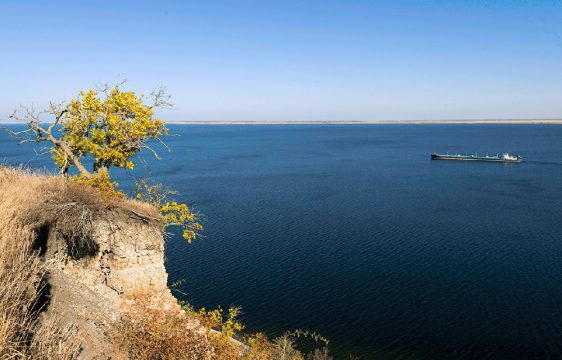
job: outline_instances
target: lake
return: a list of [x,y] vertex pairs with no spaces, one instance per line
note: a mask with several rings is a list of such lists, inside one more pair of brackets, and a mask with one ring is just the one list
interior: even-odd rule
[[[562,126],[552,125],[250,125],[244,126],[172,125],[175,136],[167,139],[172,153],[161,153],[162,161],[156,161],[146,153],[139,171],[180,191],[180,196],[204,216],[204,237],[189,245],[176,235],[168,241],[166,253],[170,284],[183,280],[175,295],[199,307],[239,305],[243,308],[243,320],[250,332],[261,331],[273,336],[296,328],[314,330],[329,339],[334,355],[354,354],[364,359],[388,358],[399,359],[522,359],[562,357]],[[0,164],[25,164],[36,169],[49,165],[49,155],[36,155],[28,145],[16,146],[14,140],[0,133]],[[508,151],[521,154],[526,161],[518,164],[430,161],[430,152],[494,153]],[[131,176],[121,171],[117,176],[126,188]]]

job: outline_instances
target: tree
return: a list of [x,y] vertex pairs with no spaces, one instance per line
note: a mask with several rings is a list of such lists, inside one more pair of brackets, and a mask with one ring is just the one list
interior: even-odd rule
[[[118,85],[111,87],[106,85],[101,91],[95,90],[82,91],[77,98],[66,104],[56,104],[51,102],[47,110],[37,113],[33,107],[24,107],[22,111],[14,111],[11,118],[23,121],[27,126],[27,130],[17,131],[8,130],[12,135],[24,137],[20,143],[32,141],[37,142],[50,142],[53,159],[63,175],[68,175],[69,171],[74,165],[82,178],[88,178],[114,167],[134,169],[135,165],[131,157],[145,148],[158,157],[157,153],[147,143],[151,138],[161,142],[161,137],[169,134],[164,122],[154,116],[154,109],[171,106],[167,96],[163,90],[154,91],[151,95],[152,104],[147,104],[147,99],[142,95],[138,96],[133,91],[121,91]],[[52,116],[52,121],[48,126],[44,125],[40,118],[44,114]],[[91,156],[92,166],[90,172],[84,164],[87,156]]]
[[[149,97],[120,89],[121,84],[113,86],[106,85],[100,90],[81,91],[78,96],[67,104],[51,102],[48,109],[38,112],[32,107],[24,107],[19,111],[14,111],[10,118],[25,122],[26,130],[17,131],[6,129],[11,135],[21,138],[20,144],[27,142],[47,142],[51,144],[50,153],[61,174],[74,180],[96,188],[106,195],[117,196],[125,196],[122,192],[115,190],[117,184],[111,181],[109,171],[111,167],[125,168],[131,170],[135,168],[134,155],[145,149],[159,159],[157,152],[147,143],[152,139],[164,144],[160,138],[170,134],[164,121],[156,117],[154,111],[158,108],[168,108],[172,106],[164,90],[159,89],[151,93]],[[184,227],[183,236],[190,242],[201,229],[201,225],[196,221],[196,217],[185,204],[170,201],[164,202],[159,201],[153,205],[160,207],[165,223],[169,225],[179,225]],[[51,121],[46,123],[41,120],[44,115],[51,116]],[[69,171],[74,167],[79,174],[71,176]],[[84,164],[91,160],[91,170]]]

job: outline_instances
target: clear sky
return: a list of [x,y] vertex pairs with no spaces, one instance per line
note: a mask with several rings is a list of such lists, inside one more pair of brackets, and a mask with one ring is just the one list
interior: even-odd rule
[[46,1],[0,0],[0,116],[7,115],[19,104],[45,105],[48,100],[69,100],[81,89],[126,78],[130,89],[146,92],[164,85],[172,95],[175,109],[164,114],[167,120],[374,120],[414,119],[545,118],[562,118],[562,1],[476,1],[399,1],[333,0],[311,1],[207,1]]

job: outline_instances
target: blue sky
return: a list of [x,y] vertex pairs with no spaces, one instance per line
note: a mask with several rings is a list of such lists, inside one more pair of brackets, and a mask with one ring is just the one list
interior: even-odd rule
[[562,1],[330,1],[125,1],[21,1],[1,0],[0,5],[0,116],[8,115],[19,104],[35,103],[39,107],[51,100],[71,99],[81,89],[126,78],[130,89],[145,93],[158,86],[165,86],[172,95],[176,108],[161,115],[168,120],[358,120],[504,118],[562,118]]

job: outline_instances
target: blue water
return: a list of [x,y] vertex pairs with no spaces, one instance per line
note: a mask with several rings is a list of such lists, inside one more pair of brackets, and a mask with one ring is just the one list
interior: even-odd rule
[[[523,359],[562,358],[562,126],[548,125],[294,125],[248,126],[172,126],[179,136],[167,139],[173,153],[163,153],[159,163],[146,155],[147,169],[139,169],[176,188],[184,199],[204,215],[205,237],[187,246],[177,235],[169,241],[166,254],[171,283],[185,279],[175,294],[199,307],[239,305],[245,310],[243,318],[249,331],[263,331],[273,336],[295,328],[314,330],[331,340],[330,347],[337,356],[352,353],[364,359]],[[506,150],[520,153],[529,161],[519,164],[429,161],[430,152],[498,153]],[[15,164],[23,162],[35,168],[48,164],[48,157],[35,155],[29,147],[16,147],[13,140],[0,134],[0,162]],[[128,176],[119,173],[122,183],[127,184]]]

